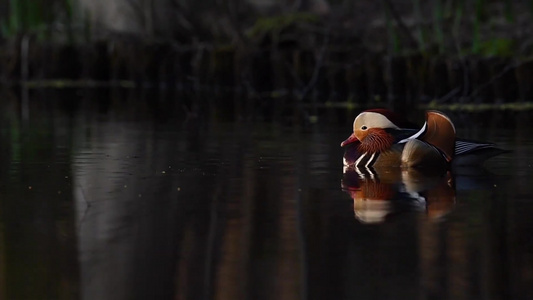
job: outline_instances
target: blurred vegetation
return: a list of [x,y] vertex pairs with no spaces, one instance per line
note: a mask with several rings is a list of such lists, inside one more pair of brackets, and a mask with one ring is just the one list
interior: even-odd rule
[[[510,0],[478,0],[472,1],[436,0],[424,2],[419,0],[402,1],[405,6],[412,4],[412,11],[406,10],[393,13],[395,5],[391,2],[399,3],[401,1],[385,1],[387,9],[385,14],[387,27],[388,43],[387,47],[392,54],[400,55],[417,51],[427,54],[434,54],[452,56],[474,55],[491,56],[532,55],[531,50],[518,45],[527,45],[531,42],[529,37],[532,29],[532,25],[528,20],[532,15],[533,1],[526,1],[514,2]],[[415,42],[409,44],[409,40]]]
[[57,37],[65,38],[72,42],[73,34],[72,29],[73,7],[73,0],[10,0],[7,6],[7,14],[0,17],[1,37],[5,39],[13,38],[20,35],[29,34],[34,35],[40,40],[51,39]]
[[267,37],[274,41],[280,42],[280,38],[283,32],[284,31],[289,30],[293,27],[303,24],[316,24],[320,22],[320,18],[314,14],[308,13],[294,13],[290,14],[287,14],[258,18],[251,28],[246,33],[247,38],[259,40]]
[[99,86],[103,83],[127,87],[148,86],[172,86],[184,89],[206,87],[241,88],[256,97],[295,95],[301,99],[312,97],[322,99],[325,103],[373,101],[382,105],[390,105],[396,98],[433,100],[443,98],[439,104],[448,104],[454,101],[478,101],[482,98],[510,101],[533,99],[533,89],[530,84],[533,73],[533,0],[512,1],[508,0],[382,0],[378,1],[324,0],[93,0],[13,0],[0,2],[0,66],[0,83],[23,81],[29,87],[68,86],[81,82],[86,85]]
[[303,1],[275,0],[258,2],[253,0],[207,1],[178,0],[172,1],[138,0],[12,0],[1,5],[0,24],[2,38],[11,39],[20,35],[31,34],[42,40],[54,40],[74,42],[74,36],[79,41],[89,42],[89,38],[98,39],[103,38],[112,39],[123,34],[137,37],[142,40],[164,40],[186,43],[204,42],[213,43],[245,43],[262,41],[268,36],[271,43],[283,42],[276,38],[288,30],[297,35],[309,31],[310,27],[297,25],[312,24],[331,29],[349,38],[361,39],[369,52],[384,52],[396,55],[411,54],[415,52],[427,54],[502,56],[519,55],[531,55],[530,38],[533,28],[530,20],[533,15],[533,1],[489,0],[462,1],[456,0],[395,0],[369,1],[311,0]]

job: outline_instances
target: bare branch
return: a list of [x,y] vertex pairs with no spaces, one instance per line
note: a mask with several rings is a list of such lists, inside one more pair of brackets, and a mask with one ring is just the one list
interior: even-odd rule
[[482,84],[473,91],[470,96],[474,97],[480,93],[478,92],[480,92],[485,89],[492,84],[498,79],[505,75],[508,71],[512,70],[523,64],[522,62],[518,63],[516,62],[514,63],[508,64],[497,74],[489,80],[486,82]]
[[384,4],[386,9],[390,12],[392,16],[395,20],[397,24],[397,25],[401,30],[407,39],[410,43],[412,47],[417,48],[419,47],[418,43],[414,37],[412,35],[410,31],[403,21],[401,17],[390,0],[381,0]]
[[303,90],[300,96],[300,99],[304,99],[311,90],[313,89],[317,82],[319,77],[320,71],[323,65],[327,48],[327,46],[329,43],[330,34],[328,30],[324,38],[324,41],[321,48],[319,53],[318,54],[317,60],[315,66],[312,77],[307,85]]

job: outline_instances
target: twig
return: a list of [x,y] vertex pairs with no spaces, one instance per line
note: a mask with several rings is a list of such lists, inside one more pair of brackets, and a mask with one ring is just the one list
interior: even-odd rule
[[449,92],[444,96],[437,100],[437,102],[443,103],[446,102],[451,99],[458,94],[459,91],[461,91],[461,88],[459,87],[457,87],[455,88]]
[[[467,65],[464,57],[461,53],[461,48],[457,36],[457,31],[455,26],[451,34],[458,57],[462,68],[463,76],[462,97],[467,97],[470,86],[468,72],[468,65]],[[436,101],[442,103],[446,102],[456,96],[461,89],[460,87],[456,87],[449,92],[444,96]],[[460,16],[458,16],[459,20],[460,22]]]
[[460,13],[456,16],[457,23],[453,28],[452,32],[452,36],[454,43],[455,48],[461,64],[463,73],[463,97],[467,97],[470,86],[468,71],[468,66],[465,60],[464,56],[461,52],[461,48],[458,37],[457,37],[460,24],[462,16],[462,10],[460,10]]
[[81,230],[81,227],[83,224],[85,220],[87,214],[92,205],[91,204],[87,199],[85,192],[81,184],[77,184],[77,185],[79,188],[81,193],[81,197],[85,203],[86,205],[83,214],[78,223],[78,234]]
[[513,63],[505,66],[502,71],[501,71],[495,76],[486,82],[482,84],[473,91],[470,96],[475,97],[478,93],[486,88],[504,75],[509,71],[516,68],[522,64],[523,63]]
[[29,107],[29,94],[27,84],[29,77],[29,42],[30,38],[29,35],[24,35],[21,42],[21,83],[22,81],[21,88],[21,113],[23,121],[28,121],[30,112]]
[[407,38],[414,48],[419,48],[418,42],[416,40],[411,34],[410,30],[408,28],[402,20],[401,17],[394,7],[390,0],[382,0],[386,7],[386,9],[388,9],[392,16],[395,20],[398,26]]
[[146,24],[145,16],[142,5],[136,0],[127,0],[126,3],[129,4],[130,7],[133,14],[135,15],[134,17],[135,19],[135,16],[144,28]]
[[284,63],[288,70],[291,75],[296,82],[298,86],[302,89],[304,89],[304,83],[300,77],[298,75],[296,71],[292,66],[287,60],[284,60]]
[[21,80],[24,82],[28,81],[29,75],[29,42],[30,38],[27,34],[22,37],[21,44]]
[[330,31],[328,30],[325,35],[323,44],[318,55],[314,70],[313,69],[313,74],[307,85],[305,86],[300,95],[300,100],[305,98],[315,85],[318,80],[320,72],[321,67],[322,68],[325,57],[326,52],[328,43],[329,43]]
[[452,37],[454,41],[454,45],[456,50],[462,67],[463,75],[463,97],[466,97],[470,88],[469,76],[468,73],[468,65],[467,65],[465,60],[464,55],[461,54],[461,49],[457,36],[457,32],[456,34],[455,29],[452,33]]
[[243,33],[241,29],[242,27],[237,20],[239,20],[237,8],[237,12],[233,11],[231,6],[232,2],[231,1],[227,1],[227,2],[224,6],[224,10],[227,15],[229,22],[230,27],[232,30],[234,35],[238,38],[239,42],[243,44],[247,42],[247,38],[246,37]]

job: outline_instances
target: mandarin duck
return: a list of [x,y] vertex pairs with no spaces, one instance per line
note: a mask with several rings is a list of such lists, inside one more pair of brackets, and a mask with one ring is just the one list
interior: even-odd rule
[[370,109],[359,114],[355,119],[353,125],[353,133],[340,145],[345,148],[344,161],[345,166],[372,167],[411,167],[435,169],[447,168],[452,165],[471,165],[478,164],[491,157],[508,151],[496,148],[492,143],[483,143],[457,138],[455,128],[451,120],[444,113],[437,111],[426,111],[426,120],[421,129],[416,129],[415,125],[407,121],[398,114],[386,109]]

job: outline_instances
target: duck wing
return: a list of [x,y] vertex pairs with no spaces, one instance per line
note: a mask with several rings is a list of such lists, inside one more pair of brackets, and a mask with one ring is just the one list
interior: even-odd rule
[[456,165],[475,165],[480,164],[484,161],[491,157],[501,154],[511,152],[508,150],[501,149],[492,144],[493,143],[479,142],[465,139],[457,138],[455,145],[455,158],[453,164]]
[[465,139],[457,138],[455,144],[455,155],[462,155],[482,150],[483,149],[491,149],[496,148],[494,144],[490,143],[477,142],[475,141]]
[[440,112],[436,111],[426,111],[426,121],[421,129],[415,132],[411,135],[399,141],[398,143],[406,143],[413,140],[420,140],[434,146],[444,155],[447,161],[451,161],[454,156],[455,140],[456,140],[455,133],[455,128],[451,120],[447,116]]

